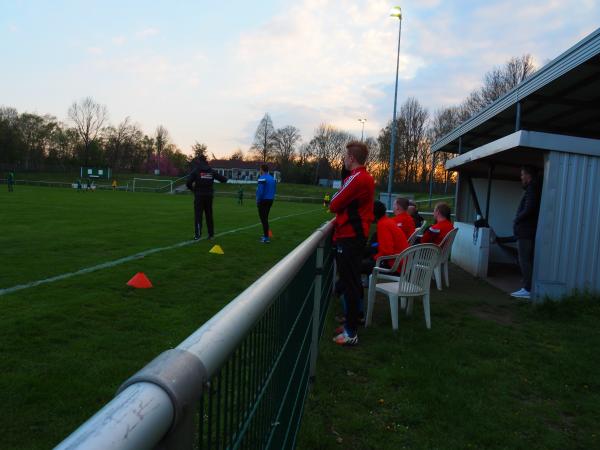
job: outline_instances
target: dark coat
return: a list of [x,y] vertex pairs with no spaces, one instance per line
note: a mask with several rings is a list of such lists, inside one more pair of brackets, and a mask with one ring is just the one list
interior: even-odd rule
[[212,197],[214,193],[213,188],[213,184],[215,179],[223,183],[227,182],[227,178],[221,175],[209,166],[206,161],[200,161],[189,176],[186,185],[189,189],[193,191],[196,196],[204,197],[208,196]]
[[513,224],[513,234],[519,239],[534,239],[536,232],[540,207],[541,193],[539,182],[534,179],[525,187],[525,191],[518,208],[516,214]]

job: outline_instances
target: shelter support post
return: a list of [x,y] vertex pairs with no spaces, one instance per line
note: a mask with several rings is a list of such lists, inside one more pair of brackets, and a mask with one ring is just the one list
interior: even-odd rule
[[488,171],[488,184],[487,188],[486,209],[485,219],[488,224],[489,224],[489,217],[490,203],[491,193],[492,179],[495,167],[493,163],[490,163]]

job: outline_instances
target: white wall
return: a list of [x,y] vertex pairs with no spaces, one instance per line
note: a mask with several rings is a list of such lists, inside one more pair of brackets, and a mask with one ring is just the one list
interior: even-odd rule
[[474,225],[461,222],[454,222],[454,226],[459,229],[452,247],[451,256],[452,262],[456,264],[468,272],[476,276],[483,278],[487,276],[489,253],[489,229],[480,227],[474,241]]

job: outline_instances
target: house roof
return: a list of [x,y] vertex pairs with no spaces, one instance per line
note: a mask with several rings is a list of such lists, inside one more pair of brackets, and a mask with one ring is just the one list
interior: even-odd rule
[[[596,139],[600,138],[600,68],[600,27],[490,105],[464,122],[451,132],[433,144],[432,150],[454,153],[459,153],[459,138],[464,153],[508,135],[519,129],[583,137]],[[517,116],[518,104],[520,104],[520,127],[517,127]]]

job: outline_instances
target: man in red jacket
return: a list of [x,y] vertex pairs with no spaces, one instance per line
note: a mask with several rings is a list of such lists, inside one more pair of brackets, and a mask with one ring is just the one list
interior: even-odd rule
[[334,338],[335,343],[341,345],[356,345],[358,341],[357,331],[359,318],[359,304],[362,289],[361,278],[361,261],[373,216],[374,180],[364,166],[368,153],[368,147],[362,142],[353,141],[347,144],[344,159],[344,167],[350,171],[350,175],[345,179],[341,188],[332,198],[329,207],[330,211],[336,214],[333,239],[337,249],[336,260],[340,281],[343,286],[347,304],[346,322],[344,326],[344,331]]
[[411,215],[407,212],[409,205],[408,199],[399,197],[395,200],[394,205],[394,213],[395,215],[393,219],[397,226],[399,228],[403,231],[406,238],[408,239],[412,234],[415,230],[415,223]]
[[432,243],[438,245],[440,245],[445,236],[454,228],[450,220],[451,212],[450,206],[443,202],[437,204],[434,209],[433,216],[436,223],[428,228],[424,233],[420,243]]

